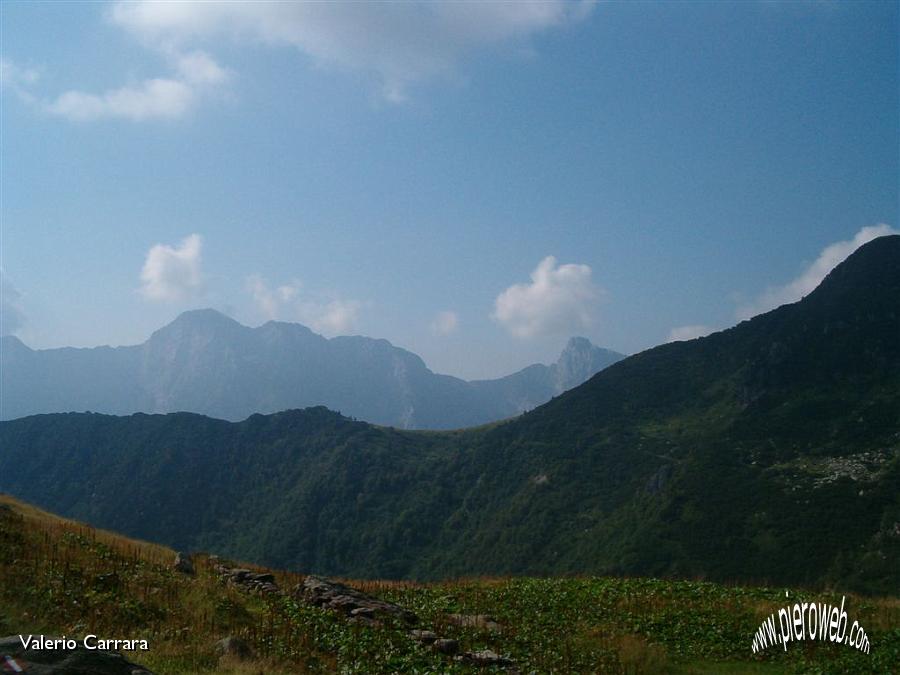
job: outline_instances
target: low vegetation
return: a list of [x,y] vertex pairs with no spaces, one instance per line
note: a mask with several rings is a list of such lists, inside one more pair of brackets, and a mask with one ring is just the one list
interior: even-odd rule
[[[386,621],[380,626],[355,625],[342,616],[283,594],[254,594],[222,582],[208,556],[194,555],[196,575],[173,570],[174,550],[130,539],[61,519],[7,497],[0,497],[0,635],[42,633],[80,638],[88,632],[106,637],[148,639],[150,652],[132,652],[129,657],[160,674],[217,673],[461,673],[478,671],[410,639],[407,626]],[[351,582],[354,587],[410,609],[418,615],[420,627],[458,641],[462,650],[490,649],[513,660],[520,673],[887,673],[900,662],[900,602],[896,599],[847,596],[850,615],[866,628],[872,644],[870,655],[840,645],[792,644],[787,653],[774,649],[752,656],[750,642],[761,620],[784,603],[785,588],[748,588],[697,581],[588,577],[584,578],[483,578],[426,584],[369,581]],[[216,655],[215,643],[226,636],[241,637],[255,654],[246,660]],[[497,625],[461,627],[448,620],[450,614],[489,615]],[[290,573],[274,573],[280,589],[291,590],[304,577]],[[791,596],[830,600],[842,594],[790,589]]]

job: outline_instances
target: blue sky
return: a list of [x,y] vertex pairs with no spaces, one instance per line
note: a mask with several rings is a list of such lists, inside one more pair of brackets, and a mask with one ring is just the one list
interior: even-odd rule
[[553,361],[569,335],[585,335],[598,344],[631,353],[665,341],[718,329],[803,294],[858,244],[898,227],[898,12],[896,3],[656,3],[252,4],[3,2],[2,11],[2,208],[3,329],[34,347],[137,343],[185,309],[213,306],[252,326],[271,318],[302,322],[327,335],[350,333],[384,337],[421,355],[434,370],[469,377],[498,376],[537,361]]

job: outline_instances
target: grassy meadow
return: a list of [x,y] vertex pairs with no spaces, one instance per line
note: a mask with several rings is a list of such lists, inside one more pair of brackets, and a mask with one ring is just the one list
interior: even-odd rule
[[[174,551],[158,545],[132,540],[49,514],[5,496],[0,496],[0,635],[41,633],[80,638],[88,632],[102,637],[148,639],[151,651],[130,653],[130,658],[159,674],[220,673],[436,673],[505,672],[501,669],[467,666],[410,639],[407,627],[387,622],[377,627],[354,625],[341,616],[284,595],[258,595],[221,582],[207,555],[195,555],[196,576],[173,571]],[[458,640],[463,651],[490,649],[515,661],[514,673],[891,673],[900,663],[900,600],[847,595],[847,613],[864,627],[872,644],[868,655],[838,644],[798,643],[751,655],[751,638],[765,616],[797,598],[840,603],[841,593],[789,589],[791,601],[785,601],[785,588],[740,587],[696,581],[598,577],[572,578],[517,578],[459,579],[431,584],[378,581],[350,581],[352,586],[415,611],[421,628]],[[242,637],[256,654],[248,660],[216,656],[215,641],[229,635]],[[454,626],[446,618],[453,613],[490,615],[500,626],[493,629]],[[296,573],[274,572],[280,588],[288,591],[304,578]]]

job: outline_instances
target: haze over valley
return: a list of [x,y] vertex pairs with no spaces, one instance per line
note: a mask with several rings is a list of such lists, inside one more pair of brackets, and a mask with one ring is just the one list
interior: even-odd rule
[[186,312],[138,346],[112,348],[31,350],[13,335],[0,338],[0,357],[3,363],[3,397],[0,401],[0,420],[40,413],[85,411],[119,414],[188,411],[238,421],[254,414],[320,405],[372,423],[403,428],[445,429],[473,426],[518,415],[575,386],[624,356],[595,346],[584,338],[571,338],[557,361],[549,366],[536,364],[500,379],[469,381],[433,373],[418,356],[384,341],[360,336],[344,336],[326,339],[302,325],[272,321],[252,330],[216,311],[211,309]]

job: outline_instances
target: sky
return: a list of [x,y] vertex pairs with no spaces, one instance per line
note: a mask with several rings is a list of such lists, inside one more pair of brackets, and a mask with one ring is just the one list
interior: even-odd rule
[[864,242],[898,230],[899,91],[897,2],[759,2],[281,3],[23,2],[0,3],[0,296],[0,329],[34,348],[136,344],[187,309],[213,307],[252,327],[271,319],[300,322],[325,335],[359,334],[382,338],[419,354],[434,371],[472,378],[501,376],[535,362],[552,362],[573,334],[626,354],[721,329],[809,293],[826,273]]

